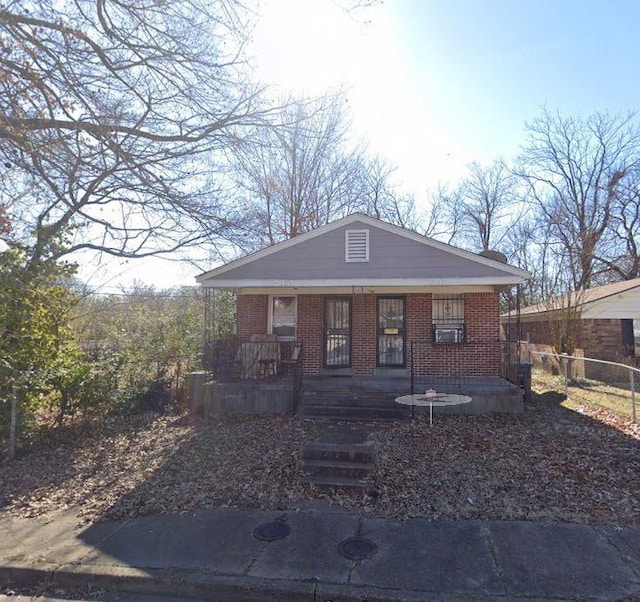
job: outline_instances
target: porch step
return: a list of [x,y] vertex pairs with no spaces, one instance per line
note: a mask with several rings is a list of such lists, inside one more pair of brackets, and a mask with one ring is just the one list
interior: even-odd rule
[[371,481],[368,479],[360,479],[345,477],[329,476],[325,477],[313,475],[306,476],[300,476],[299,483],[307,485],[314,485],[321,488],[363,489],[368,489],[371,485]]
[[316,477],[341,477],[359,479],[368,477],[375,469],[375,464],[372,462],[347,462],[332,460],[302,459],[300,462],[300,467],[303,472],[312,474]]
[[375,463],[376,451],[372,444],[345,444],[314,442],[305,442],[302,446],[300,454],[301,461],[308,460],[317,460],[330,462],[368,464]]
[[304,393],[304,400],[311,404],[324,405],[328,406],[335,405],[339,406],[344,405],[355,406],[388,407],[395,403],[394,401],[400,394],[385,392],[370,392],[355,394],[347,392],[315,392]]
[[411,416],[411,411],[401,407],[368,406],[330,405],[317,405],[303,404],[302,411],[302,417],[312,419],[349,421],[362,422],[391,422],[406,419]]
[[399,394],[387,391],[370,391],[358,392],[333,390],[335,391],[310,391],[303,394],[301,412],[303,417],[313,419],[330,419],[344,421],[362,421],[366,422],[377,421],[387,422],[401,420],[410,417],[411,413],[410,408],[395,403],[395,399]]
[[365,489],[371,487],[376,465],[376,449],[369,443],[307,442],[301,447],[299,464],[302,474],[299,480],[301,484],[309,484],[325,488],[336,488]]

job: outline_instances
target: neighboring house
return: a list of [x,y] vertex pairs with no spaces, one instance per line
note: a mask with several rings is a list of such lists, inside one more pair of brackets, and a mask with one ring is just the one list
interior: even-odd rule
[[[640,278],[592,288],[521,309],[519,320],[519,333],[515,332],[517,322],[515,314],[502,316],[503,325],[511,324],[511,340],[521,339],[530,343],[541,351],[555,351],[552,331],[558,332],[555,323],[567,314],[568,308],[575,310],[576,324],[576,344],[577,354],[589,358],[637,365],[640,357]],[[585,367],[588,376],[596,378],[602,367],[594,364]]]
[[354,214],[292,239],[285,241],[202,274],[196,280],[206,289],[233,290],[237,296],[237,340],[246,341],[270,335],[284,345],[295,340],[303,343],[303,370],[306,375],[374,376],[407,375],[413,341],[415,369],[431,377],[495,377],[501,375],[499,292],[525,281],[530,275],[525,270],[433,240],[416,233],[361,214]]

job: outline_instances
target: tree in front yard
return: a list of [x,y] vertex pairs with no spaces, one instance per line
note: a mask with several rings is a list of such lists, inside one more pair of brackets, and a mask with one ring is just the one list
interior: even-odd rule
[[81,390],[88,365],[75,344],[68,322],[69,315],[77,303],[78,297],[68,286],[71,269],[53,261],[41,262],[37,269],[24,270],[26,255],[14,249],[0,253],[0,375],[0,400],[0,423],[4,433],[8,425],[11,402],[21,401],[22,420],[28,423],[37,412],[55,410],[60,422],[68,410],[86,398]]
[[[3,175],[0,179],[0,201],[12,223],[12,232],[4,237],[9,244],[21,244],[27,255],[26,267],[82,251],[128,258],[161,254],[223,238],[235,211],[226,202],[222,190],[222,152],[242,139],[246,128],[260,123],[267,111],[260,102],[260,90],[248,83],[248,72],[241,56],[246,32],[243,6],[232,0],[165,0],[158,2],[87,0],[30,0],[5,2],[0,11],[0,155]],[[51,243],[65,234],[65,243],[53,249]]]
[[[246,129],[260,123],[269,111],[262,103],[259,88],[251,84],[243,53],[247,30],[244,7],[234,0],[164,0],[156,2],[89,0],[9,0],[0,6],[0,234],[9,251],[2,252],[1,328],[3,335],[0,347],[5,370],[0,376],[3,405],[10,390],[21,391],[25,412],[47,385],[62,417],[76,405],[79,389],[87,382],[85,370],[74,371],[82,357],[70,348],[64,321],[75,301],[63,284],[74,262],[99,253],[125,258],[156,255],[223,239],[237,211],[225,201],[222,163],[225,149],[241,140]],[[17,387],[14,374],[21,376]]]

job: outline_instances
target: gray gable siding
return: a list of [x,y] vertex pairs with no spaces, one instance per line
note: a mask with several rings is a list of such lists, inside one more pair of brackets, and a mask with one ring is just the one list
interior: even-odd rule
[[[409,239],[365,223],[354,222],[297,245],[276,252],[257,260],[226,271],[211,279],[234,280],[274,279],[279,280],[314,280],[364,278],[409,278],[494,277],[505,276],[503,271]],[[345,233],[347,229],[369,229],[369,262],[345,263]]]

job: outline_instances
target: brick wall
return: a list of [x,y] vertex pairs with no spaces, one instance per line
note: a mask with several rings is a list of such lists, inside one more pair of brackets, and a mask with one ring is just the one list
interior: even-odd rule
[[464,295],[466,343],[462,344],[434,344],[431,340],[431,295],[426,295],[427,299],[409,299],[409,306],[414,308],[413,314],[414,324],[409,326],[409,332],[414,334],[414,359],[418,375],[437,378],[449,377],[500,376],[500,331],[498,295],[493,293],[469,293]]
[[581,341],[585,352],[585,356],[593,358],[617,362],[625,362],[626,358],[623,355],[622,332],[621,321],[618,319],[584,319],[581,323]]
[[516,321],[511,322],[511,331],[510,340],[516,340],[521,339],[536,345],[552,345],[549,322],[542,320],[540,321],[521,321],[520,330],[518,334],[518,326]]
[[407,296],[407,341],[423,341],[431,339],[432,333],[432,294],[411,294]]
[[[580,325],[580,329],[577,336],[577,347],[573,354],[575,356],[633,365],[633,358],[623,357],[621,320],[617,319],[582,319]],[[556,352],[552,345],[549,322],[543,320],[535,322],[523,322],[521,330],[525,339],[529,337],[531,351],[537,350],[552,353]],[[578,363],[573,370],[573,377],[586,377],[591,379],[607,381],[619,374],[616,369],[606,365],[586,361]],[[540,362],[547,369],[556,373],[561,373],[561,367],[554,358],[542,357],[533,355],[534,363]]]
[[353,302],[352,325],[352,364],[353,374],[362,375],[372,374],[376,366],[377,348],[376,330],[377,326],[376,321],[376,295],[359,294],[354,296]]
[[319,295],[299,295],[297,299],[297,338],[303,342],[303,369],[305,374],[313,374],[317,373],[323,363],[323,355],[324,297]]
[[237,298],[237,336],[242,340],[248,340],[252,334],[266,334],[268,326],[268,295],[239,295]]
[[[577,348],[585,357],[617,362],[626,361],[622,354],[622,338],[621,323],[619,319],[582,319],[580,325],[580,329],[577,335]],[[544,320],[533,322],[522,322],[521,329],[524,339],[533,344],[552,346],[549,323]]]
[[[423,370],[431,376],[494,376],[500,374],[500,365],[498,295],[491,293],[473,293],[465,295],[465,315],[467,342],[463,344],[439,345],[428,343],[422,346],[422,354],[419,359]],[[353,295],[353,312],[352,368],[355,375],[371,375],[376,366],[376,295]],[[304,369],[307,374],[317,373],[323,363],[324,296],[300,295],[298,299],[298,314],[297,335],[304,343]],[[407,366],[409,365],[410,341],[430,341],[432,330],[432,300],[430,294],[408,294],[406,298],[407,324]]]

